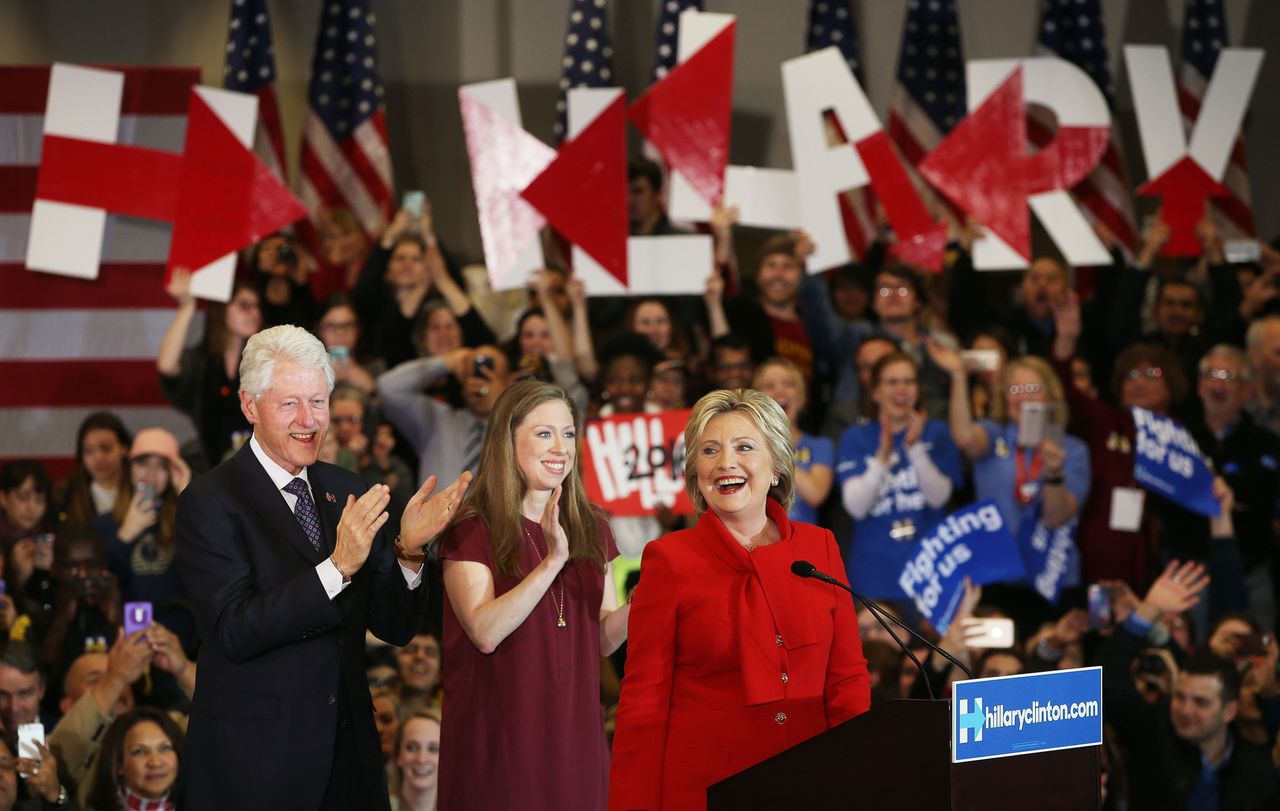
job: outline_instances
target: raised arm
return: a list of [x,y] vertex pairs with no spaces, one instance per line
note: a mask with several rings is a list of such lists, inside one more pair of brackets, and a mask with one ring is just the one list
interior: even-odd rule
[[178,305],[173,320],[162,338],[156,361],[157,370],[160,375],[171,378],[178,377],[181,371],[181,358],[196,310],[196,303],[191,291],[191,272],[184,268],[176,268],[166,288],[166,292],[175,299]]
[[950,434],[954,443],[969,460],[976,460],[987,455],[990,443],[986,430],[973,421],[968,383],[968,374],[962,358],[955,350],[931,337],[926,337],[925,344],[929,356],[937,366],[950,375],[951,381],[948,410]]
[[590,326],[584,283],[578,277],[570,277],[566,283],[566,290],[572,305],[572,336],[573,356],[579,375],[588,381],[595,380],[599,372],[599,366],[596,358]]

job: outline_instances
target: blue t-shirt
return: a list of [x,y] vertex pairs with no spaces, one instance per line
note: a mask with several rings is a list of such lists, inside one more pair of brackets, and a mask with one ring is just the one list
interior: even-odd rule
[[[867,515],[861,520],[855,520],[853,538],[847,560],[848,573],[852,586],[872,598],[908,599],[897,583],[907,560],[918,551],[920,541],[946,514],[944,509],[927,506],[915,473],[903,445],[905,430],[893,436],[894,451],[890,458],[889,473]],[[850,427],[841,437],[838,456],[837,477],[841,486],[849,479],[863,474],[879,449],[881,425],[875,421],[866,425]],[[920,441],[934,464],[957,488],[962,485],[963,472],[960,454],[951,439],[947,426],[942,421],[928,420]]]
[[[834,468],[834,445],[828,438],[802,433],[795,445],[795,467],[797,471],[809,472],[814,465]],[[817,509],[803,501],[797,494],[788,513],[788,520],[817,524]]]
[[[1001,423],[982,419],[976,424],[986,432],[990,442],[986,455],[972,463],[976,500],[993,500],[1004,517],[1011,535],[1016,539],[1024,517],[1030,516],[1036,502],[1041,498],[1043,471],[1033,480],[1027,483],[1032,499],[1025,505],[1016,498],[1016,453],[1024,454],[1024,468],[1029,478],[1033,460],[1032,449],[1019,449],[1016,444],[1018,430],[1016,422]],[[1075,496],[1078,505],[1082,508],[1088,495],[1091,476],[1088,448],[1082,441],[1068,434],[1063,440],[1065,487]]]

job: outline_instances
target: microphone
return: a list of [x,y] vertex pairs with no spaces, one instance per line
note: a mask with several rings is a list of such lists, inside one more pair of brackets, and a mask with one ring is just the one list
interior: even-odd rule
[[890,621],[959,668],[970,679],[974,678],[972,671],[949,653],[926,639],[888,612],[881,606],[832,576],[817,569],[812,563],[802,560],[792,562],[791,570],[794,575],[803,578],[812,578],[838,587],[846,591],[869,609],[873,616],[915,664],[923,679],[930,698],[934,698],[931,683],[921,663],[908,646],[897,637],[886,623],[886,619]]

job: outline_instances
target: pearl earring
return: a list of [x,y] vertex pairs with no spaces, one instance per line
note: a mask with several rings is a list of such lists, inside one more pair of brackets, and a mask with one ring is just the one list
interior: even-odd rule
[[773,477],[771,486],[777,487],[779,483],[779,480],[777,476]]

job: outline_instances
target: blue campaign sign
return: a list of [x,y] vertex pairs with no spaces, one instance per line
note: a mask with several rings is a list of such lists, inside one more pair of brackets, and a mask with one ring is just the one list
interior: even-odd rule
[[1160,416],[1135,406],[1132,410],[1137,439],[1134,457],[1134,477],[1144,487],[1189,510],[1211,517],[1217,517],[1220,511],[1218,502],[1213,496],[1213,473],[1204,460],[1203,455],[1188,431],[1174,419]]
[[1030,516],[1023,520],[1017,541],[1027,572],[1027,580],[1037,593],[1051,604],[1056,606],[1067,577],[1074,570],[1077,552],[1075,543],[1076,519],[1072,519],[1062,526],[1051,528],[1042,521],[1042,504],[1037,502]]
[[963,595],[963,579],[967,576],[974,585],[1023,579],[1026,571],[1006,523],[997,506],[988,499],[958,510],[949,515],[921,540],[918,551],[908,560],[899,578],[899,585],[920,611],[940,633],[945,633]]
[[952,762],[956,763],[1086,746],[1100,745],[1102,741],[1102,667],[1092,667],[954,682],[952,703]]

